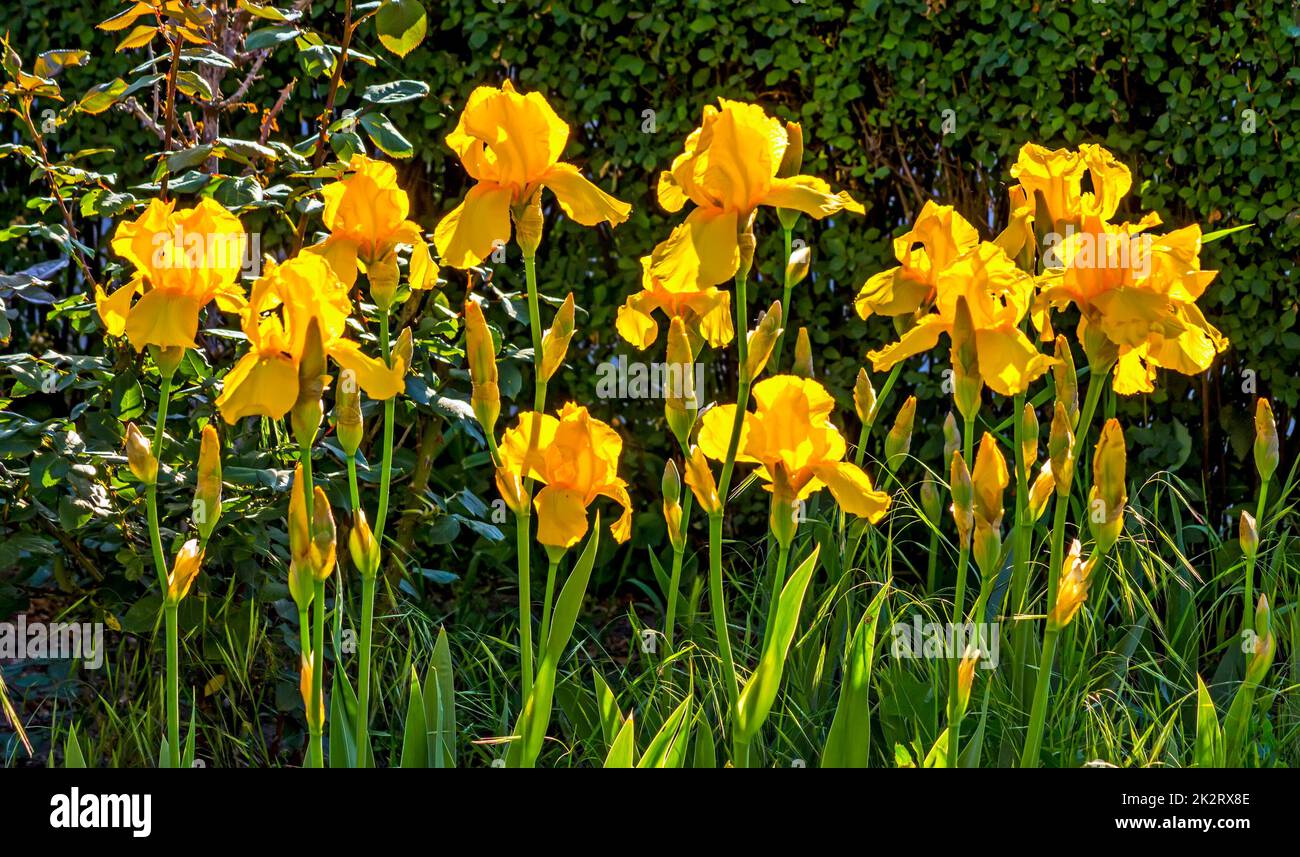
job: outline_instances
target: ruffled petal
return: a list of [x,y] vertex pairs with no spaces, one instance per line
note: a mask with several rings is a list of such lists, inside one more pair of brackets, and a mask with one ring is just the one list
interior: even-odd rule
[[697,208],[682,223],[675,227],[669,237],[654,248],[651,258],[651,275],[664,282],[666,288],[677,291],[717,285],[734,278],[739,266],[739,252],[737,240],[737,212]]
[[456,268],[468,268],[479,264],[492,253],[498,241],[503,244],[509,241],[511,234],[510,216],[511,192],[510,188],[482,181],[472,187],[461,204],[441,220],[435,230],[435,242],[439,255],[444,263]]
[[865,320],[876,314],[891,316],[905,315],[915,313],[929,297],[933,289],[930,285],[908,276],[902,267],[895,267],[871,276],[862,287],[854,301],[855,308],[859,316]]
[[[700,431],[697,440],[698,447],[707,457],[721,461],[726,459],[735,416],[736,405],[717,405],[704,413]],[[744,455],[749,427],[749,419],[742,421],[740,438],[737,448],[737,460],[755,460]]]
[[220,288],[213,297],[217,306],[223,312],[239,314],[243,312],[248,303],[243,287],[238,282]]
[[1019,329],[1012,328],[1004,330],[976,330],[976,346],[980,373],[986,385],[1001,395],[1008,396],[1018,395],[1026,390],[1029,384],[1049,370],[1054,363],[1054,358],[1037,350],[1027,337]]
[[504,432],[499,448],[504,468],[523,477],[547,481],[544,465],[544,450],[552,444],[559,422],[552,416],[533,412],[520,413],[518,424]]
[[543,545],[567,548],[579,542],[587,532],[588,526],[587,513],[582,494],[573,489],[547,485],[538,492],[533,501],[537,516],[537,541]]
[[607,194],[580,174],[576,167],[566,163],[556,163],[542,179],[542,183],[555,194],[565,214],[584,226],[594,226],[604,221],[616,225],[627,220],[632,206]]
[[773,179],[771,187],[762,200],[762,204],[781,208],[797,210],[816,219],[821,219],[843,210],[859,214],[865,214],[863,206],[854,200],[847,192],[831,193],[829,184],[821,178],[805,175]]
[[410,242],[412,248],[410,258],[408,275],[410,287],[414,290],[429,290],[435,288],[440,274],[440,268],[434,261],[427,245],[417,228],[412,228],[402,239]]
[[166,290],[152,289],[144,294],[131,310],[124,325],[124,333],[138,352],[142,351],[146,346],[196,348],[195,338],[202,302],[193,295]]
[[266,355],[250,352],[240,359],[224,378],[222,392],[215,403],[226,422],[231,425],[246,416],[261,416],[280,420],[293,406],[298,396],[298,373],[296,364],[286,355]]
[[404,391],[406,367],[401,360],[397,359],[391,368],[382,360],[370,357],[361,352],[360,347],[356,342],[344,339],[337,339],[328,345],[328,353],[344,370],[354,373],[356,383],[362,388],[371,399],[386,400]]
[[658,327],[651,311],[659,306],[651,294],[643,291],[630,296],[624,304],[617,309],[616,328],[620,336],[629,343],[640,350],[644,350],[654,343],[657,338]]
[[715,289],[708,289],[697,298],[691,299],[688,303],[695,315],[697,332],[712,348],[718,349],[727,346],[734,338],[734,329],[730,305],[730,293]]
[[616,541],[621,544],[627,542],[631,535],[631,514],[632,506],[626,483],[621,479],[600,488],[598,493],[613,500],[622,506],[622,515],[610,525],[610,530]]
[[899,341],[868,353],[868,357],[876,371],[886,371],[902,360],[932,348],[937,344],[940,334],[946,330],[946,326],[941,317],[933,313],[925,316],[915,325],[901,336]]
[[461,156],[468,171],[515,187],[523,187],[538,179],[557,162],[569,136],[569,129],[540,92],[518,93],[508,79],[499,90],[491,87],[480,87],[472,93],[455,130],[446,140]]
[[689,198],[684,190],[679,184],[671,171],[661,171],[657,186],[657,194],[660,205],[669,213],[675,213],[683,207]]
[[355,283],[359,267],[357,243],[349,239],[331,236],[319,243],[308,247],[303,251],[319,256],[325,260],[338,279],[350,290]]
[[95,286],[95,299],[98,315],[108,334],[117,337],[123,336],[132,299],[140,290],[142,286],[141,278],[137,275],[131,281],[115,290],[110,296],[99,285]]
[[1171,314],[1171,304],[1167,296],[1141,288],[1116,288],[1097,295],[1091,303],[1100,313],[1099,326],[1109,339],[1117,344],[1135,347],[1146,341],[1154,329],[1158,328]]
[[1156,373],[1155,365],[1146,361],[1146,345],[1136,348],[1120,347],[1119,356],[1114,368],[1112,385],[1115,392],[1121,395],[1130,395],[1153,392]]
[[875,489],[866,473],[860,468],[850,462],[835,462],[820,465],[814,468],[814,472],[830,491],[842,509],[856,516],[865,518],[872,523],[878,522],[888,510],[891,502],[889,494]]

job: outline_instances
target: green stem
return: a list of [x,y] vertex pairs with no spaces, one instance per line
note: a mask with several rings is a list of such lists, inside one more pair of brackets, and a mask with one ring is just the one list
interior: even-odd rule
[[[1027,440],[1023,433],[1022,418],[1025,405],[1025,396],[1022,392],[1014,398],[1013,424],[1016,486],[1014,519],[1012,533],[1013,568],[1010,597],[1006,603],[1010,605],[1010,611],[1003,611],[1008,614],[1023,612],[1029,574],[1028,554],[1032,523],[1029,519],[1027,498],[1029,490],[1028,467],[1024,454],[1024,447]],[[1012,685],[1017,699],[1021,698],[1025,664],[1018,657],[1012,667]],[[1026,623],[1015,623],[1010,638],[1014,652],[1022,652],[1021,643],[1028,629]]]
[[[312,689],[312,711],[319,711],[323,697],[324,651],[324,630],[325,626],[324,599],[325,586],[323,580],[316,580],[314,586],[314,618],[312,654],[314,662]],[[314,485],[311,446],[304,442],[300,447],[300,462],[302,466],[305,509],[308,522],[314,522]],[[312,767],[323,767],[323,740],[321,731],[311,732]]]
[[179,672],[177,603],[167,603],[164,610],[166,626],[167,710],[168,750],[171,769],[181,767],[181,755],[179,725]]
[[[946,757],[947,767],[959,767],[960,734],[962,713],[959,703],[959,671],[962,653],[953,652],[950,660],[948,706],[948,749]],[[951,622],[955,639],[956,626],[964,621],[966,581],[970,554],[970,544],[963,544],[960,549]],[[965,428],[963,436],[963,455],[967,463],[971,461],[975,420],[973,416],[965,418]]]
[[1074,457],[1076,475],[1079,470],[1080,456],[1084,448],[1101,394],[1104,389],[1109,372],[1090,372],[1085,399],[1076,431],[1075,442],[1073,453]]
[[[321,711],[323,700],[323,678],[325,667],[324,635],[325,623],[325,582],[318,579],[315,583],[313,608],[314,612],[313,635],[313,654],[314,662],[312,692],[313,711],[317,712]],[[324,768],[323,723],[311,735],[313,767]]]
[[534,410],[540,413],[544,411],[546,383],[541,377],[542,349],[543,334],[540,317],[540,305],[536,273],[536,261],[534,255],[524,255],[524,262],[529,313],[529,320],[533,351],[535,392],[534,399]]
[[1044,727],[1052,663],[1055,653],[1058,631],[1049,627],[1044,636],[1038,679],[1035,689],[1028,734],[1021,761],[1021,768],[1038,768],[1041,742]]
[[[723,592],[721,553],[723,515],[720,510],[709,515],[710,605],[728,700],[729,713],[732,724],[733,736],[736,731],[739,697],[739,688],[730,641]],[[733,757],[733,765],[742,768],[741,759]]]
[[365,767],[366,749],[369,744],[368,729],[370,706],[372,632],[377,575],[364,575],[362,579],[362,616],[360,646],[360,657],[358,687],[358,711],[355,732],[355,740],[357,767]]
[[533,647],[531,629],[530,539],[531,515],[517,515],[516,520],[516,533],[518,569],[519,611],[519,638],[521,669],[522,695],[521,709],[531,694],[533,683]]
[[876,415],[870,423],[864,423],[860,430],[858,445],[855,455],[855,462],[860,468],[865,458],[865,451],[867,443],[880,413],[888,398],[901,372],[902,363],[898,362],[891,370],[876,400],[877,404]]
[[765,628],[765,634],[774,626],[776,619],[776,613],[780,594],[785,582],[788,564],[790,549],[789,545],[778,545],[778,552],[777,563],[773,569],[769,583],[769,603]]
[[709,515],[710,584],[710,604],[728,695],[733,743],[733,766],[746,768],[748,761],[748,744],[738,737],[739,686],[730,642],[722,584],[721,545],[723,517],[728,497],[744,417],[747,407],[751,380],[746,372],[748,327],[747,318],[747,272],[742,271],[737,274],[735,282],[735,318],[739,376],[737,399],[731,433],[718,487],[719,509]]
[[[533,685],[533,647],[531,625],[530,515],[517,516],[517,540],[520,628],[521,672],[524,705],[531,694]],[[540,304],[535,255],[525,251],[524,264],[534,371],[534,411],[540,414],[545,412],[546,384],[541,375],[543,334],[540,316]],[[534,446],[538,443],[539,422],[529,443]],[[531,496],[533,480],[527,479],[525,485],[526,491]],[[544,614],[543,623],[549,619]]]
[[[384,424],[382,458],[378,508],[374,530],[374,539],[381,545],[387,520],[392,476],[392,465],[395,419],[395,410],[396,396],[386,399],[384,405]],[[383,308],[380,317],[380,341],[382,356],[386,364],[391,366],[391,349],[389,312]]]
[[355,514],[360,508],[359,486],[358,481],[355,455],[347,457],[347,471],[349,488],[350,510]]
[[543,614],[541,620],[539,639],[538,644],[543,653],[548,644],[554,592],[560,555],[558,554],[548,556],[548,569],[544,592]]
[[719,500],[725,509],[732,477],[744,418],[747,408],[752,379],[747,377],[746,369],[748,328],[747,323],[747,285],[746,276],[742,273],[737,275],[735,282],[735,292],[736,338],[738,357],[739,379],[736,408],[734,414],[732,429],[718,487],[719,491]]
[[927,594],[932,595],[935,593],[937,586],[937,560],[939,533],[937,525],[931,532],[928,550],[927,565]]
[[693,507],[694,494],[690,491],[686,491],[682,515],[680,533],[680,547],[674,546],[666,613],[665,624],[665,640],[666,648],[669,653],[673,652],[674,632],[681,577],[689,520]]
[[785,271],[783,277],[783,294],[781,303],[782,317],[782,328],[775,344],[771,360],[771,364],[775,372],[780,372],[781,362],[786,331],[791,329],[790,305],[793,287],[789,274],[789,262],[792,244],[792,230],[782,227],[783,238]]
[[[146,486],[146,502],[152,554],[161,589],[165,595],[167,588],[168,569],[161,539],[158,510],[157,477],[154,482]],[[158,476],[162,473],[162,456],[165,424],[169,407],[171,388],[171,375],[167,374],[163,376],[159,394],[158,414],[151,449],[153,455],[159,463]]]
[[[1045,632],[1040,657],[1028,733],[1021,759],[1021,768],[1038,768],[1053,663],[1059,629],[1054,629],[1050,623]],[[1058,494],[1055,500],[1047,597],[1047,616],[1051,615],[1056,605],[1061,567],[1064,560],[1065,519],[1068,509],[1068,498]]]
[[[1244,586],[1244,611],[1243,628],[1249,632],[1254,632],[1254,582],[1255,570],[1258,557],[1258,546],[1254,554],[1246,560],[1246,572]],[[1264,518],[1269,481],[1262,479],[1260,487],[1255,516],[1257,531],[1263,532],[1264,527]]]
[[301,652],[305,655],[309,655],[311,650],[310,621],[310,614],[308,609],[299,609],[300,642]]

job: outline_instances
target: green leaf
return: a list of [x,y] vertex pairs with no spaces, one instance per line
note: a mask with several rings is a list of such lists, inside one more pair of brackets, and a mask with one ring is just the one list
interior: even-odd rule
[[637,764],[638,768],[684,768],[689,746],[693,692],[693,688],[667,719],[650,743]]
[[189,768],[194,767],[194,762],[196,750],[196,729],[195,714],[197,707],[196,701],[192,693],[191,710],[191,716],[184,745],[182,756],[182,767]]
[[64,756],[64,768],[74,769],[83,769],[87,767],[76,733],[76,727],[72,726],[65,741]]
[[387,117],[379,113],[367,113],[361,116],[359,123],[377,148],[389,156],[397,158],[407,158],[412,156],[414,152],[414,147],[392,124]]
[[330,768],[347,768],[366,767],[356,763],[355,734],[355,715],[357,701],[344,671],[335,669],[333,673],[330,700],[330,717],[327,725],[329,753],[328,763]]
[[593,677],[599,717],[606,746],[612,745],[625,719],[619,707],[616,699],[611,689],[598,670],[593,670]]
[[202,164],[211,156],[214,147],[211,143],[195,146],[166,156],[166,164],[169,172],[174,173]]
[[258,28],[249,33],[246,38],[244,47],[246,51],[255,51],[265,49],[295,39],[301,31],[297,27],[291,26],[272,26]]
[[414,80],[398,80],[370,86],[362,91],[361,96],[364,101],[375,104],[385,105],[412,101],[424,98],[429,94],[430,89],[427,83]]
[[78,109],[88,114],[95,115],[102,113],[112,107],[123,94],[127,88],[126,82],[122,78],[117,78],[112,81],[97,85],[88,90],[77,104]]
[[383,0],[376,16],[376,28],[381,42],[386,49],[403,58],[424,40],[427,25],[426,14],[423,4],[417,0]]
[[940,734],[929,752],[926,756],[923,765],[926,768],[944,768],[948,767],[947,763],[948,735],[948,731],[946,727]]
[[716,747],[714,743],[712,729],[702,710],[697,717],[697,722],[695,730],[695,740],[692,764],[692,768],[701,769],[713,769],[717,767]]
[[630,716],[625,721],[612,742],[604,763],[603,768],[635,768],[635,718]]
[[871,742],[871,720],[870,687],[878,619],[889,588],[888,580],[869,604],[853,635],[849,645],[839,700],[819,765],[825,768],[867,768]]
[[532,767],[540,753],[550,719],[558,665],[570,641],[593,568],[601,528],[600,515],[598,514],[586,546],[568,577],[558,597],[554,610],[548,638],[545,642],[544,653],[536,674],[532,691],[520,716],[516,731],[518,739],[512,742],[507,757],[507,767]]
[[1215,707],[1203,679],[1197,675],[1197,713],[1196,724],[1197,728],[1193,759],[1195,766],[1211,768],[1222,767],[1224,763],[1223,755],[1224,747],[1222,730],[1219,723]]
[[742,740],[753,740],[769,714],[780,685],[787,655],[794,636],[804,597],[817,563],[819,545],[796,570],[782,590],[777,605],[775,620],[766,633],[763,651],[759,664],[741,692],[737,714],[737,731]]
[[1208,233],[1202,235],[1201,243],[1205,244],[1213,242],[1235,233],[1252,228],[1255,224],[1250,223],[1223,229]]
[[436,768],[452,768],[456,766],[457,725],[454,701],[455,694],[452,659],[445,628],[440,628],[434,649],[432,661],[425,679],[424,696],[425,710],[429,735],[429,757]]
[[400,762],[400,768],[429,768],[428,759],[426,721],[420,682],[413,668],[410,677],[410,689]]

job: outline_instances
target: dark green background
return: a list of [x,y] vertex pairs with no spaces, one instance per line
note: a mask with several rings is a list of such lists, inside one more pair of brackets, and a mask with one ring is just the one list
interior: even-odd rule
[[[797,236],[814,243],[814,277],[799,289],[792,316],[812,334],[818,373],[848,407],[848,391],[865,351],[892,336],[887,322],[861,323],[850,300],[865,277],[891,263],[889,241],[928,198],[955,204],[991,238],[1005,217],[1007,169],[1025,140],[1063,146],[1092,141],[1109,146],[1134,171],[1135,191],[1121,213],[1133,217],[1154,208],[1171,228],[1196,220],[1208,231],[1249,222],[1256,226],[1205,248],[1203,263],[1222,272],[1201,303],[1233,344],[1205,377],[1162,376],[1156,395],[1121,402],[1134,456],[1146,470],[1173,465],[1193,484],[1206,477],[1215,514],[1247,495],[1251,396],[1241,389],[1244,370],[1255,370],[1259,393],[1273,397],[1284,432],[1300,392],[1295,278],[1300,218],[1294,198],[1300,169],[1296,49],[1300,32],[1293,4],[1269,2],[1043,2],[1034,10],[1004,2],[862,3],[774,0],[664,4],[640,2],[451,2],[429,4],[429,36],[402,61],[380,49],[370,28],[362,31],[359,47],[380,59],[358,82],[414,78],[432,86],[428,100],[388,111],[417,149],[403,173],[418,218],[428,229],[465,191],[466,175],[442,142],[471,88],[511,76],[523,90],[541,89],[574,129],[566,156],[635,208],[631,220],[616,230],[581,230],[551,214],[539,265],[545,293],[559,295],[572,288],[585,312],[569,370],[552,384],[553,398],[594,399],[594,364],[626,349],[613,332],[615,309],[638,284],[638,261],[676,222],[654,200],[654,183],[712,98],[755,99],[776,115],[804,123],[808,171],[825,177],[868,205],[868,215],[801,227]],[[65,91],[75,93],[130,69],[142,55],[110,55],[113,38],[92,29],[120,4],[20,0],[5,7],[13,42],[27,58],[49,47],[86,47],[105,55],[63,77]],[[595,412],[625,428],[630,482],[649,487],[669,446],[658,402],[596,402]],[[119,170],[124,185],[143,179],[131,152],[154,148],[130,117],[116,111],[74,123],[62,149],[110,144],[120,155],[100,156],[98,167]],[[911,360],[897,389],[921,398],[916,454],[937,461],[941,416],[949,407],[930,364]],[[775,300],[781,263],[774,215],[763,214],[754,305]],[[324,85],[302,81],[282,117],[280,137],[294,143],[320,107]],[[266,105],[296,70],[291,51],[280,50],[249,98]],[[29,178],[12,159],[0,162],[8,221],[32,216],[16,208]],[[0,266],[13,271],[49,254],[17,242],[0,245]],[[315,4],[310,22],[332,32],[339,25],[326,4]],[[497,279],[517,287],[522,269],[514,252]],[[727,398],[725,361],[709,394]],[[233,135],[252,136],[257,118],[249,115]],[[642,132],[645,110],[655,111],[655,133]],[[945,110],[953,111],[955,132],[942,134]],[[1255,133],[1243,133],[1246,109],[1254,111]],[[458,303],[463,283],[453,276],[452,301]],[[640,495],[636,506],[654,511],[652,499]],[[524,326],[506,327],[523,342]],[[13,349],[29,347],[16,331]]]

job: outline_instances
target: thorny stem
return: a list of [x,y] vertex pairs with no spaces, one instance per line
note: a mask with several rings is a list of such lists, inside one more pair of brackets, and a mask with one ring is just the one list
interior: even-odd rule
[[[345,17],[343,35],[338,56],[323,109],[318,121],[318,134],[313,157],[313,168],[318,169],[324,164],[329,123],[332,117],[344,67],[347,62],[350,43],[356,27],[352,18],[352,1],[348,0],[345,6]],[[294,254],[301,249],[305,239],[308,217],[307,212],[303,212],[298,220],[293,248]]]
[[70,240],[69,246],[70,252],[86,280],[93,290],[97,283],[86,261],[77,244],[79,240],[78,233],[70,211],[67,207],[54,176],[53,169],[42,135],[38,132],[30,113],[31,103],[30,99],[24,99],[21,103],[21,116],[34,142],[41,162],[40,167],[50,188],[52,196],[62,215]]

